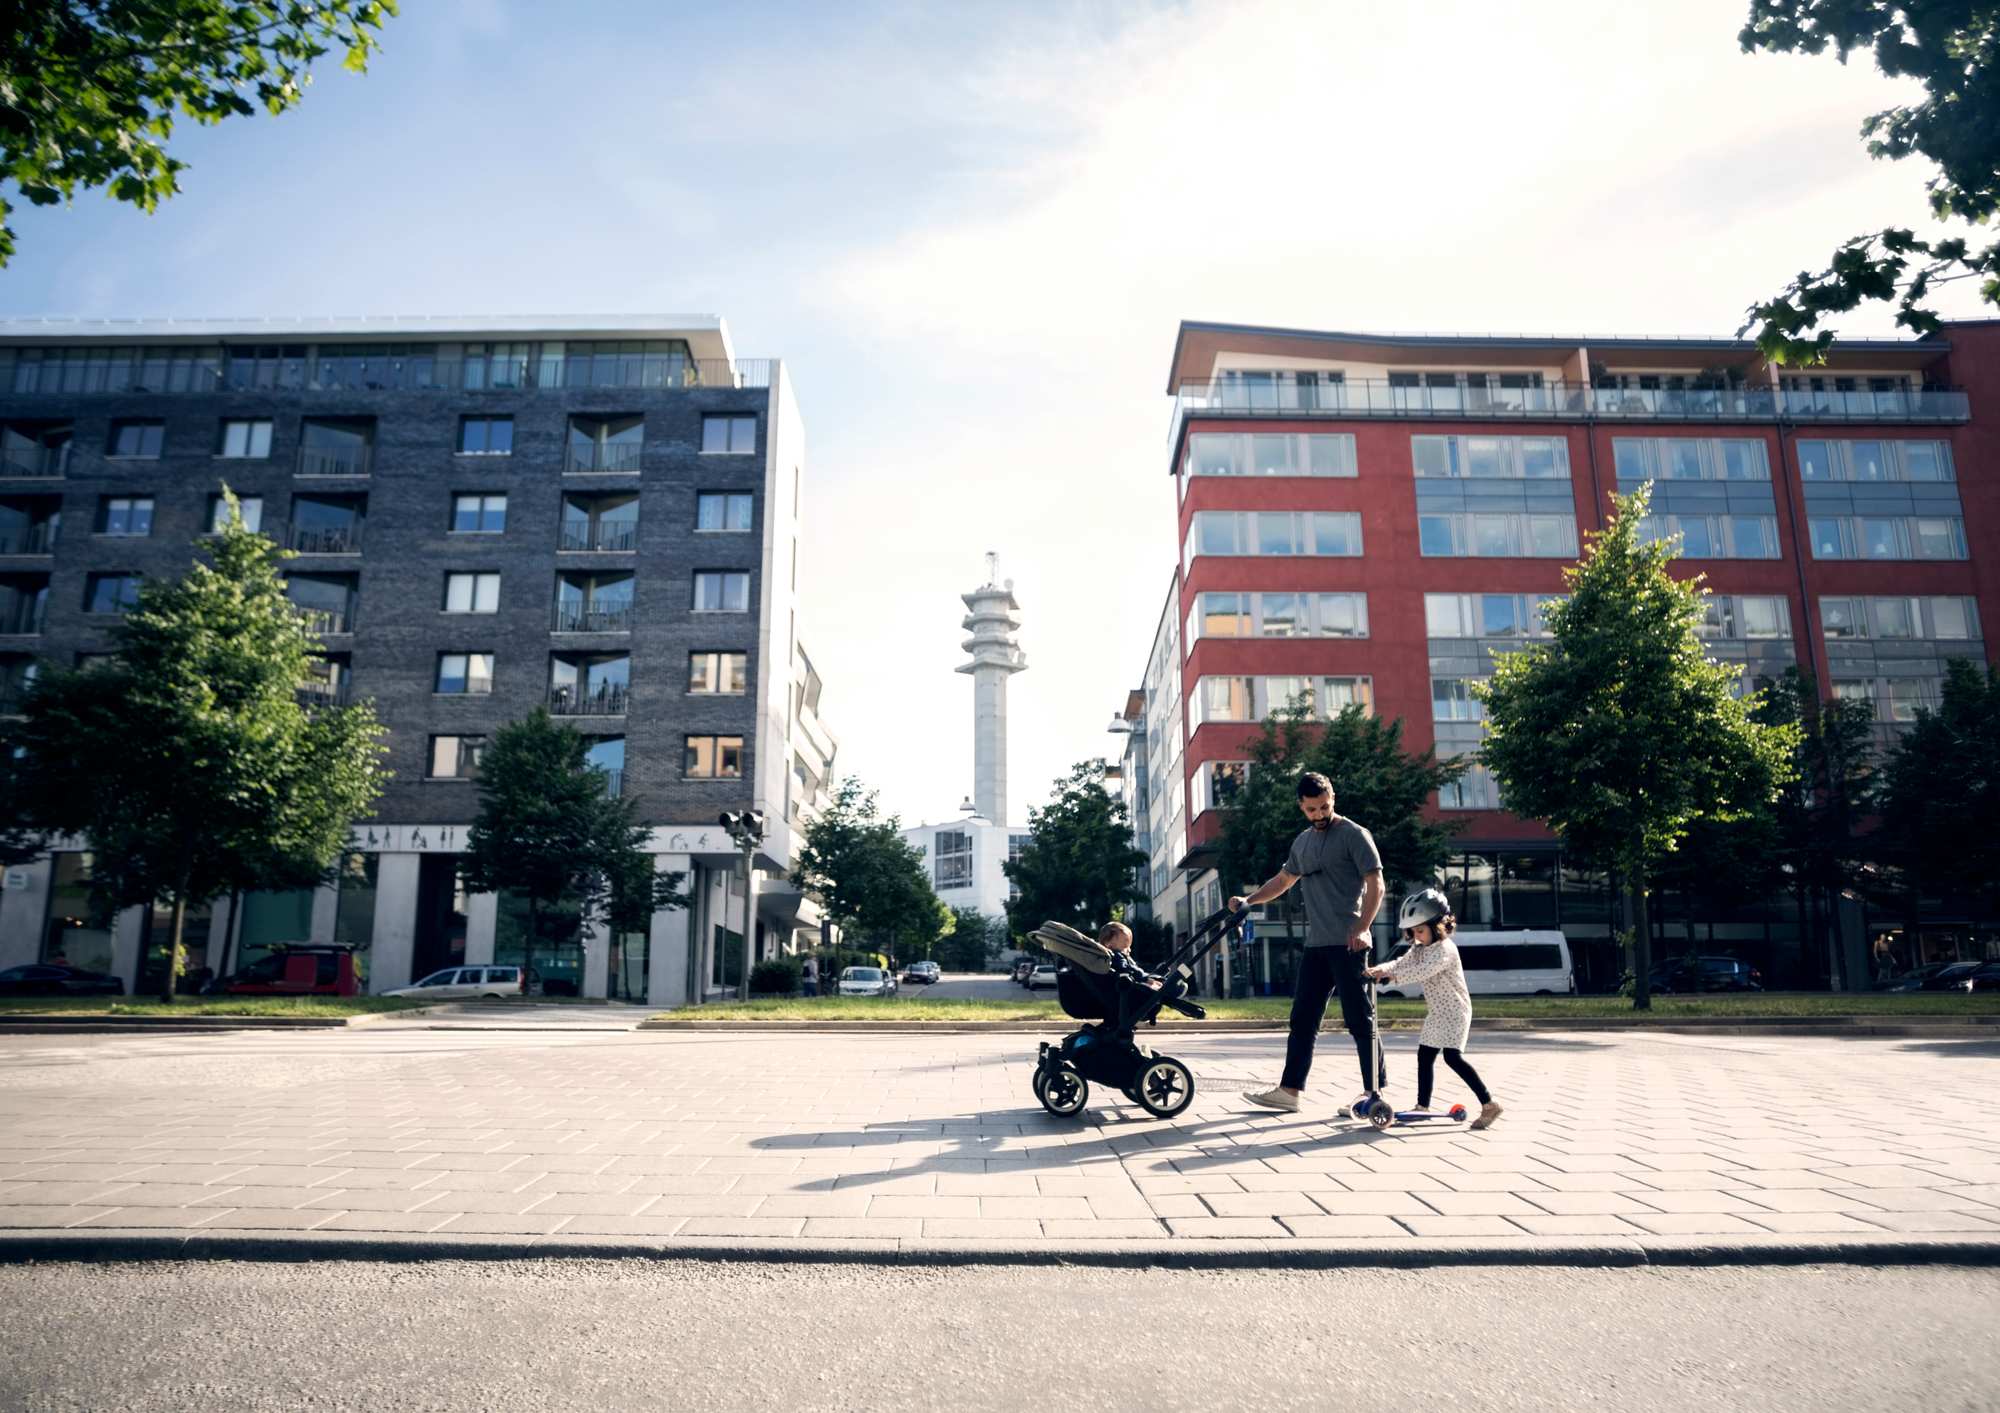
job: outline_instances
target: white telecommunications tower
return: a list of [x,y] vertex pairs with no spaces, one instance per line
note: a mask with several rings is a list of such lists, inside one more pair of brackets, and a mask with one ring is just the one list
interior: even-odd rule
[[975,762],[974,803],[978,814],[997,826],[1007,825],[1007,719],[1006,702],[1008,677],[1027,668],[1025,656],[1014,637],[1020,626],[1019,605],[1013,594],[1013,580],[998,581],[998,554],[987,554],[988,580],[981,588],[961,596],[968,610],[962,625],[971,635],[961,646],[972,659],[955,670],[973,676],[975,697]]

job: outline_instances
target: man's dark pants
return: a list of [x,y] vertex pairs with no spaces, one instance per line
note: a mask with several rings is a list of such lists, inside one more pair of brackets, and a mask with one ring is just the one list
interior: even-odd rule
[[1339,946],[1305,947],[1294,993],[1282,1087],[1302,1091],[1311,1065],[1315,1043],[1331,993],[1338,989],[1343,1021],[1356,1046],[1363,1088],[1379,1090],[1387,1085],[1385,1060],[1372,1087],[1367,1081],[1376,1046],[1376,1017],[1373,990],[1363,973],[1370,962],[1370,952]]

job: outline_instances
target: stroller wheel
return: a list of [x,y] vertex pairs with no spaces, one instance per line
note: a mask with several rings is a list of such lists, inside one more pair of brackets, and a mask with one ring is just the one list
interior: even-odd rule
[[1052,1074],[1038,1074],[1036,1085],[1037,1097],[1048,1112],[1059,1117],[1068,1117],[1080,1112],[1089,1098],[1089,1083],[1071,1067],[1065,1065]]
[[1191,1103],[1195,1093],[1193,1074],[1183,1062],[1168,1056],[1156,1056],[1143,1069],[1133,1086],[1138,1103],[1157,1118],[1172,1118],[1184,1111]]

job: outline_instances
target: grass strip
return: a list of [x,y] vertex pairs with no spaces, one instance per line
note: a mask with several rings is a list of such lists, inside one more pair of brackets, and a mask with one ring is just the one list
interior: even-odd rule
[[0,998],[0,1017],[57,1015],[78,1017],[109,1016],[174,1017],[288,1017],[326,1019],[400,1011],[434,1003],[406,998],[356,996],[267,997],[182,997],[167,1005],[156,998],[88,997]]

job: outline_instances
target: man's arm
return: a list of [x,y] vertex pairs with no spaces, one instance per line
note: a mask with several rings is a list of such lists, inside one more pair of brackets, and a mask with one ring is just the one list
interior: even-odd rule
[[[1283,894],[1299,881],[1299,876],[1290,873],[1281,868],[1279,872],[1249,895],[1232,897],[1227,901],[1231,911],[1238,911],[1267,902]],[[1379,876],[1377,874],[1379,903]]]
[[1349,949],[1353,951],[1367,950],[1372,944],[1371,928],[1385,895],[1385,887],[1381,871],[1377,869],[1365,874],[1360,914],[1348,941]]

